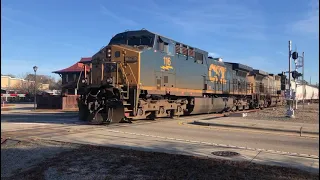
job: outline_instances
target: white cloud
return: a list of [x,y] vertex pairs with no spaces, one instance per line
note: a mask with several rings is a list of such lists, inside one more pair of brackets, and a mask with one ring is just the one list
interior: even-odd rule
[[319,1],[317,0],[311,0],[309,4],[309,8],[308,12],[305,13],[302,18],[298,20],[293,23],[289,24],[288,29],[289,27],[289,31],[306,36],[306,35],[309,36],[319,38]]
[[158,20],[160,23],[169,24],[173,29],[176,25],[182,32],[195,34],[204,33],[215,35],[232,37],[233,38],[241,38],[259,40],[265,40],[265,27],[264,18],[261,12],[244,5],[240,3],[236,4],[229,3],[222,1],[192,2],[176,2],[165,8],[157,4],[157,2],[153,0],[148,0],[148,3],[146,3],[147,9],[143,9],[135,7],[130,7],[137,11],[146,13],[153,18]]
[[286,67],[282,65],[282,66],[278,64],[276,67],[275,64],[277,64],[276,60],[259,56],[247,56],[249,57],[231,58],[227,58],[226,61],[228,62],[232,62],[239,63],[252,67],[253,69],[257,69],[262,70],[269,73],[273,73],[276,74],[281,72],[282,71],[286,70]]
[[101,5],[101,7],[102,13],[116,20],[118,20],[116,21],[122,24],[130,26],[134,26],[138,24],[136,21],[120,16],[112,12],[105,7],[106,6]]
[[10,23],[13,24],[29,28],[33,28],[34,27],[29,24],[24,23],[20,21],[14,19],[6,16],[5,15],[1,15],[1,19]]
[[36,65],[40,68],[38,68],[38,73],[40,74],[44,74],[53,75],[51,72],[55,70],[56,70],[55,67],[49,64],[43,63],[39,64],[39,62],[35,61],[18,60],[8,59],[2,59],[1,62],[1,70],[2,74],[10,74],[19,75],[22,73],[34,72],[33,71],[33,66]]
[[[46,21],[29,13],[27,13],[21,10],[15,9],[8,7],[1,7],[2,12],[1,13],[1,19],[12,24],[20,26],[23,28],[30,28],[34,30],[32,31],[38,31],[42,33],[46,33],[50,31],[47,31],[45,27],[44,29],[40,24]],[[49,34],[44,34],[46,35],[41,37],[44,38],[48,38],[47,43],[68,47],[68,48],[81,49],[85,52],[91,53],[95,52],[83,46],[79,46],[66,41],[53,41],[51,38],[53,37]],[[23,17],[27,19],[27,21],[23,21],[19,19],[19,17]],[[37,35],[36,32],[35,35]],[[37,23],[34,22],[39,22]]]
[[209,52],[208,55],[209,56],[216,58],[216,57],[220,57],[220,54],[213,52]]
[[276,54],[283,56],[288,56],[289,54],[290,53],[287,54],[280,51],[277,51]]

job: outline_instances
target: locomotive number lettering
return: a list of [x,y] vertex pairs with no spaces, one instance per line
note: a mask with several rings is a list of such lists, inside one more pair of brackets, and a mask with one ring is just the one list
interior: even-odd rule
[[226,72],[226,68],[224,67],[213,64],[211,64],[209,68],[208,75],[209,76],[209,80],[212,82],[219,82],[223,84],[226,84],[225,74]]
[[171,65],[171,58],[169,57],[165,57],[163,58],[164,64],[162,67],[161,65],[161,69],[166,70],[173,69],[173,67]]

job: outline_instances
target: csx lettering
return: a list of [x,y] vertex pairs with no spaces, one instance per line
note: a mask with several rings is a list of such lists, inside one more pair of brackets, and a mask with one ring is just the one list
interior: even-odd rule
[[[208,74],[209,78],[210,81],[213,82],[220,82],[224,84],[226,84],[225,74],[226,70],[226,68],[221,66],[218,66],[214,64],[211,64],[209,68]],[[214,75],[212,75],[213,73],[214,71]]]

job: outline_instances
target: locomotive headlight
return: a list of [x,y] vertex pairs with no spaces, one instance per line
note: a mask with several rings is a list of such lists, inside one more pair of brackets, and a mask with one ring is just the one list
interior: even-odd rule
[[110,58],[111,56],[111,49],[108,49],[107,52],[107,57]]

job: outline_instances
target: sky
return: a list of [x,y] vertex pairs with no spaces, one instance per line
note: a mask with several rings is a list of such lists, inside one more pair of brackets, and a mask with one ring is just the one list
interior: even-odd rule
[[1,0],[1,74],[13,74],[19,76],[26,73],[31,72],[34,65],[38,66],[38,74],[50,75],[59,78],[51,72],[71,66],[82,57],[91,57],[103,47],[108,44],[113,35],[128,30],[146,29],[164,36],[207,51],[215,57],[222,57],[224,61],[241,63],[272,73],[279,73],[283,71],[288,71],[288,41],[292,40],[292,49],[297,51],[300,55],[305,51],[305,79],[314,83],[319,82],[319,0],[270,0],[266,1],[258,0],[166,0],[159,1],[155,0],[118,0],[114,1],[106,0],[80,0],[76,1],[66,0],[30,0],[26,1],[16,0]]

